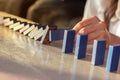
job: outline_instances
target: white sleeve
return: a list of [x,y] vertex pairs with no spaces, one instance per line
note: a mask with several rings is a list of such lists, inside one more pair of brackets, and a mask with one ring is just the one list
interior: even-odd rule
[[109,31],[114,34],[120,37],[120,0],[118,0],[118,2],[117,9],[115,14],[112,18],[110,22],[110,24]]
[[84,19],[88,18],[92,16],[96,16],[101,20],[105,19],[104,18],[104,12],[106,8],[106,0],[87,0],[86,5],[84,10],[84,14],[83,19]]

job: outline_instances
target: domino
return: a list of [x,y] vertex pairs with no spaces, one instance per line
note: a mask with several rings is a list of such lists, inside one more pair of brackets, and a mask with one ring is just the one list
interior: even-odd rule
[[119,62],[120,52],[120,45],[112,45],[110,46],[109,47],[108,56],[106,68],[106,71],[109,72],[117,71],[118,66]]
[[20,22],[20,25],[15,26],[13,29],[13,31],[17,31],[24,27],[26,24],[27,26],[27,22]]
[[0,25],[4,24],[3,23],[3,20],[4,18],[0,16]]
[[13,24],[17,21],[16,18],[10,18],[10,20],[4,23],[4,26],[9,26]]
[[27,35],[30,37],[36,33],[41,27],[43,25],[39,24],[35,24],[35,28]]
[[9,26],[9,29],[12,29],[17,26],[20,25],[20,21],[15,21],[17,22]]
[[46,29],[46,26],[42,26],[44,27],[41,27],[35,35],[34,38],[34,40],[40,40],[43,34],[44,34],[44,30]]
[[106,40],[94,40],[93,50],[92,57],[92,64],[95,65],[100,65],[104,64],[104,58],[106,46]]
[[52,41],[63,40],[64,32],[64,30],[69,30],[69,28],[62,28],[64,29],[51,30],[49,32],[49,41]]
[[4,26],[8,26],[13,24],[15,22],[12,20],[6,23],[4,23]]
[[41,28],[44,28],[40,30],[42,31],[38,30],[41,31],[36,33],[38,34],[34,36],[35,41],[36,40],[40,40],[41,45],[42,44],[45,44],[50,43],[49,38],[49,30],[53,30],[58,28],[57,27],[56,25],[48,25]]
[[47,26],[46,30],[45,30],[43,35],[40,41],[41,44],[46,44],[50,43],[49,38],[49,31],[52,30],[57,30],[57,26],[55,25],[47,25],[46,28]]
[[32,24],[28,24],[30,23],[26,24],[23,28],[18,31],[21,33],[22,33],[28,29]]
[[75,51],[75,58],[77,59],[81,59],[86,57],[86,50],[87,46],[88,36],[87,34],[78,34],[77,37]]
[[11,17],[3,17],[3,24],[7,23],[8,22],[9,22]]
[[[40,41],[41,45],[42,44],[44,43],[46,35],[47,35],[49,28],[49,26],[46,26],[46,28],[43,32],[42,37]],[[47,42],[48,41],[45,42],[46,44]]]
[[38,30],[38,27],[34,26],[36,27],[28,34],[29,38],[30,36],[31,35]]
[[63,41],[62,52],[65,53],[72,53],[74,44],[75,32],[75,30],[65,30],[64,35]]
[[32,36],[31,34],[30,38],[35,38],[33,39],[37,40],[36,37],[36,36],[44,31],[42,26],[39,30],[38,28],[38,32],[37,30]]
[[25,35],[27,35],[29,33],[34,29],[35,25],[30,26],[27,30],[26,30],[22,33]]

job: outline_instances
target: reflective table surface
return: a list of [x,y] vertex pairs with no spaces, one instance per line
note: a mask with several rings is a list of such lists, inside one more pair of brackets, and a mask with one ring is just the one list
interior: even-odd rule
[[95,66],[91,65],[92,51],[92,46],[88,46],[87,51],[87,55],[85,59],[82,59],[78,60],[74,58],[74,53],[66,54],[62,53],[62,41],[59,41],[53,42],[47,45],[40,44],[40,42],[39,41],[35,41],[26,36],[23,35],[18,32],[14,32],[13,30],[10,30],[6,27],[0,26],[0,80],[120,80],[120,64],[117,72],[112,72],[110,73],[105,71],[107,55],[107,50],[106,53],[106,57],[104,65],[99,66]]

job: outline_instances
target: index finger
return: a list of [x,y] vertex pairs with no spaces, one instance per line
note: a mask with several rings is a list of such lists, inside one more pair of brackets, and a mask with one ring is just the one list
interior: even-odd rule
[[95,24],[99,22],[100,21],[96,16],[92,16],[94,17],[91,17],[82,21],[78,22],[73,28],[73,30],[77,31],[75,32],[77,33],[81,28],[91,24]]

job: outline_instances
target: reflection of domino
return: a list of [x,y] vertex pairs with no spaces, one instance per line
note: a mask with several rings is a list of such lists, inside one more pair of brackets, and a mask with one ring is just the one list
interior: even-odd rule
[[17,31],[24,27],[27,23],[28,22],[21,22],[20,25],[17,26],[12,29],[15,31]]
[[41,28],[34,37],[34,40],[37,40],[41,38],[44,33],[44,32],[46,29],[45,27],[44,30],[42,26],[42,30]]
[[42,26],[39,24],[35,24],[34,23],[35,27],[28,35],[29,37],[39,30],[39,28]]
[[20,21],[15,21],[17,22],[9,26],[9,29],[11,29],[19,25],[20,25]]
[[28,24],[26,25],[21,29],[20,28],[19,32],[22,33],[26,30],[32,25]]
[[27,30],[26,30],[22,33],[25,35],[26,35],[32,31],[35,27],[35,25],[30,26]]

